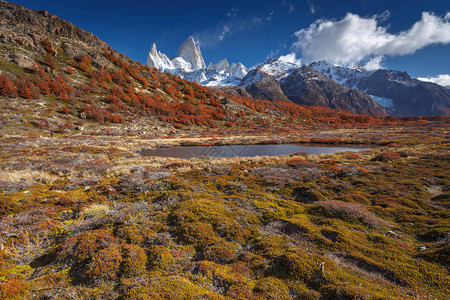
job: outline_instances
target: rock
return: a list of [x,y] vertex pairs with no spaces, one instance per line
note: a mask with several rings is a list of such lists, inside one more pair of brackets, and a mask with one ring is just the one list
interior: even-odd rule
[[196,46],[194,39],[190,37],[180,45],[177,57],[181,57],[188,62],[191,63],[192,67],[193,70],[202,69],[206,68],[206,65],[203,59],[200,48],[199,46]]
[[[26,46],[45,55],[46,51],[43,46],[43,41],[48,40],[56,52],[61,49],[72,58],[76,58],[88,54],[90,55],[94,66],[98,66],[106,68],[110,68],[114,66],[103,54],[107,48],[110,52],[112,48],[91,33],[81,29],[71,23],[45,11],[38,11],[29,9],[22,6],[4,1],[0,1],[0,42],[7,44],[12,44],[19,45],[16,40],[20,39],[25,47]],[[14,57],[14,62],[25,68],[32,67],[30,57],[26,58],[19,55],[19,57]]]
[[35,60],[32,59],[26,55],[20,52],[14,52],[9,54],[9,60],[12,62],[25,69],[31,70],[35,71],[38,70],[38,65]]
[[286,96],[281,89],[280,84],[276,79],[271,76],[266,76],[260,80],[247,86],[245,89],[253,98],[275,101],[279,100],[287,102],[291,102]]

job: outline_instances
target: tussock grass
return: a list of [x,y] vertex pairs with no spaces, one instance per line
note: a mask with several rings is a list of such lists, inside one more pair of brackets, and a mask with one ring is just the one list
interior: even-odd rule
[[28,169],[26,170],[0,170],[0,181],[6,181],[18,183],[22,183],[24,182],[29,184],[42,183],[52,183],[58,179],[58,176],[55,175],[48,172],[32,170]]
[[96,204],[96,203],[86,207],[82,210],[82,212],[86,218],[87,217],[91,218],[100,217],[106,215],[109,211],[110,209],[108,205],[104,204]]

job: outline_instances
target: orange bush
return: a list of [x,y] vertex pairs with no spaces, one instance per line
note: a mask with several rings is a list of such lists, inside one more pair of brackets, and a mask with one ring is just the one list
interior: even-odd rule
[[6,75],[2,74],[0,76],[0,94],[1,96],[12,97],[16,97],[17,95],[17,91],[12,81]]
[[35,85],[27,78],[23,76],[18,79],[15,83],[18,93],[19,96],[26,99],[30,99],[37,98],[39,94],[39,92]]

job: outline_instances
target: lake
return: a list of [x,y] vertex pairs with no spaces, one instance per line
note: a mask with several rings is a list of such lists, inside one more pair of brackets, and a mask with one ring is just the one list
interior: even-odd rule
[[349,151],[358,152],[364,150],[372,149],[368,146],[350,145],[343,145],[339,146],[333,145],[321,145],[287,144],[270,144],[268,145],[236,145],[214,146],[180,146],[168,148],[159,148],[140,151],[141,156],[150,156],[169,157],[187,159],[193,158],[210,157],[220,158],[243,157],[268,156],[288,155],[303,152],[311,154],[325,154]]

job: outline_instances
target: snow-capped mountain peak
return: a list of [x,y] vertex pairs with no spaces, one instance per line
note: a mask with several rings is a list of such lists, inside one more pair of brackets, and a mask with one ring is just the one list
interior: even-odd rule
[[170,70],[175,68],[173,62],[164,54],[158,51],[155,43],[154,42],[149,53],[147,57],[147,64],[148,66],[158,68],[162,70]]
[[192,37],[188,37],[188,39],[183,42],[180,46],[179,48],[177,57],[183,58],[183,59],[191,64],[192,68],[192,70],[196,70],[206,68],[206,66],[203,58],[201,52],[200,47],[196,45],[194,40]]
[[319,72],[334,80],[336,82],[340,84],[351,88],[355,88],[361,79],[362,78],[367,76],[373,73],[368,71],[361,67],[357,68],[353,68],[343,67],[332,63],[332,62],[324,60],[319,61],[311,63],[310,66]]
[[147,65],[165,71],[175,74],[185,79],[198,82],[204,85],[211,86],[223,86],[238,85],[248,72],[248,70],[242,63],[233,63],[230,66],[227,59],[220,60],[217,64],[210,64],[206,67],[200,48],[195,42],[193,38],[190,37],[180,45],[178,52],[178,56],[171,60],[165,54],[158,51],[155,44],[153,44],[147,58]]

